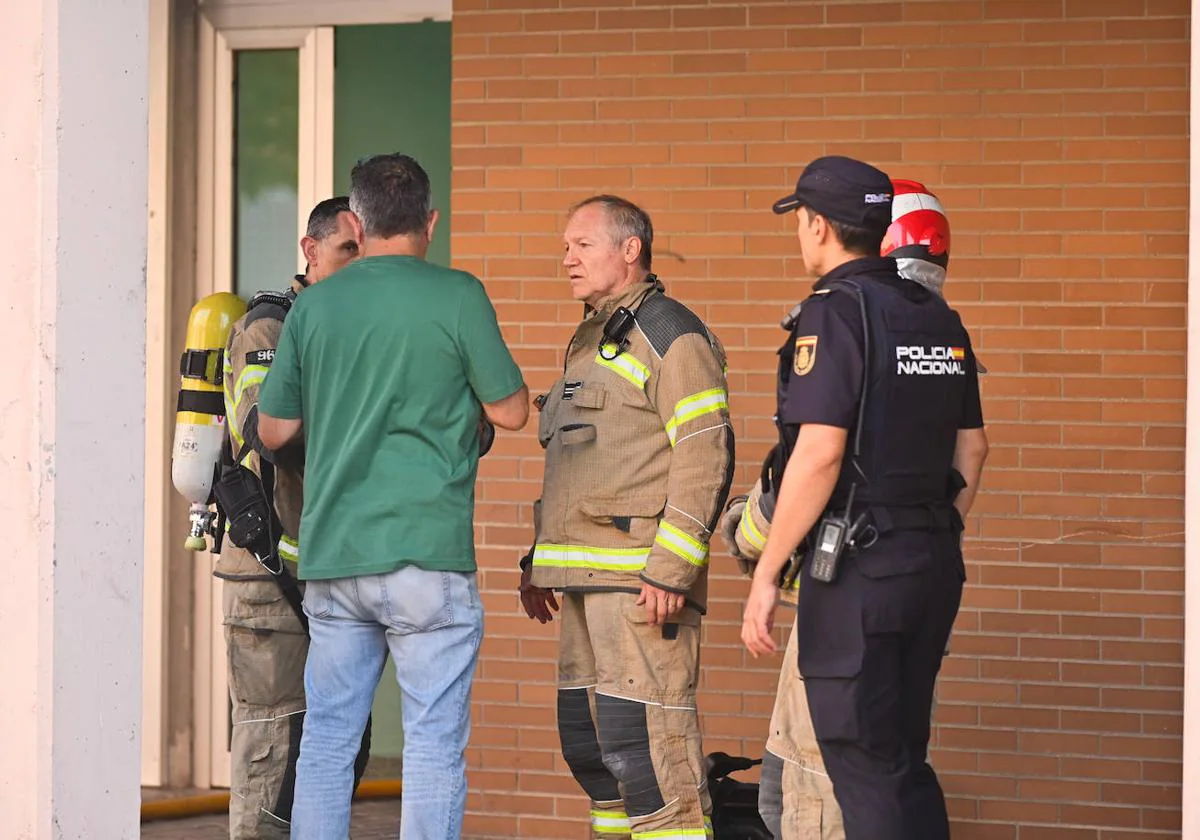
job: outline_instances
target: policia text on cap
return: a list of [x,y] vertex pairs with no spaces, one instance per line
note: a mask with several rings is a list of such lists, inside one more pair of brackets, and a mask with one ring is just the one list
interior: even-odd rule
[[[965,575],[960,545],[963,518],[973,499],[987,452],[973,351],[959,317],[939,296],[897,274],[895,261],[876,256],[891,217],[892,185],[886,174],[860,161],[828,156],[808,165],[792,193],[775,204],[776,213],[794,211],[805,269],[818,280],[800,312],[781,357],[777,420],[785,462],[772,526],[755,571],[741,637],[754,656],[776,649],[770,634],[780,575],[795,551],[802,559],[798,617],[798,660],[821,753],[843,813],[847,840],[939,840],[950,837],[943,795],[932,768],[924,762],[934,682],[959,605]],[[923,356],[944,355],[957,364],[930,366],[899,364],[917,347]]]

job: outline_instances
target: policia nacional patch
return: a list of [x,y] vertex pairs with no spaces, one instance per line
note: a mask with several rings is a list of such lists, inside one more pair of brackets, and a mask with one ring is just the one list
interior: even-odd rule
[[814,367],[818,341],[818,336],[798,337],[795,341],[795,349],[793,363],[793,371],[795,375],[802,376],[810,372]]

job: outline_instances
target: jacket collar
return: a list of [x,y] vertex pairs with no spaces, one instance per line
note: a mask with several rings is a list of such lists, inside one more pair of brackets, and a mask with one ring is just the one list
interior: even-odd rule
[[665,292],[665,287],[655,274],[649,274],[644,280],[633,282],[620,291],[600,300],[595,309],[585,303],[584,310],[584,319],[589,320],[598,317],[604,321],[619,308],[623,306],[633,309],[646,297],[651,294]]

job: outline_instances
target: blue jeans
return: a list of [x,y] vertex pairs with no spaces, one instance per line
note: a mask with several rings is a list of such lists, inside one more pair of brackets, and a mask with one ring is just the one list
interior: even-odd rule
[[389,574],[307,582],[304,598],[305,611],[309,615],[311,641],[305,671],[307,707],[298,763],[291,833],[292,840],[346,840],[349,834],[353,765],[389,649],[394,661],[401,691],[404,734],[401,840],[454,840],[460,837],[466,797],[465,754],[470,729],[470,690],[482,634],[483,610],[473,573],[438,572],[407,565]]

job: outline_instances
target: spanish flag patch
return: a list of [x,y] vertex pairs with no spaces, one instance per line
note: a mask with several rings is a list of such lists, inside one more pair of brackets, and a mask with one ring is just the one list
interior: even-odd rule
[[793,372],[799,376],[805,375],[811,371],[815,363],[818,340],[819,336],[805,336],[796,339],[793,363]]

